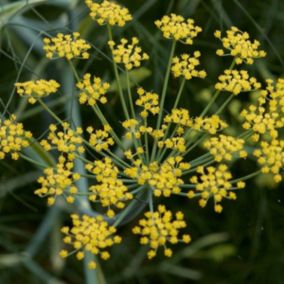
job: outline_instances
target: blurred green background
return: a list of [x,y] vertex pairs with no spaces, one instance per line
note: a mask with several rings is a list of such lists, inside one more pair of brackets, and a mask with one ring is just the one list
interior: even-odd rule
[[[146,259],[146,250],[138,244],[138,238],[131,234],[131,224],[118,230],[124,240],[123,244],[111,250],[112,258],[107,262],[102,262],[98,272],[101,283],[268,283],[284,283],[284,202],[283,183],[277,189],[269,177],[262,177],[248,182],[246,190],[239,192],[237,201],[225,202],[223,214],[215,214],[210,206],[201,210],[195,202],[177,198],[166,202],[172,210],[183,208],[193,241],[188,247],[177,246],[173,258],[165,259],[161,255],[151,262]],[[173,0],[130,0],[117,2],[126,5],[134,16],[134,21],[122,29],[115,29],[115,37],[138,35],[143,47],[152,59],[134,74],[131,79],[150,90],[160,91],[169,52],[170,42],[163,39],[153,23],[163,15],[172,12],[194,18],[204,31],[191,47],[179,46],[178,52],[200,50],[202,65],[209,75],[205,80],[193,80],[188,84],[181,105],[188,108],[194,116],[205,106],[217,76],[230,65],[230,58],[217,58],[214,54],[220,43],[212,36],[215,29],[224,30],[233,25],[249,32],[252,38],[258,39],[268,54],[266,58],[249,67],[249,72],[263,81],[267,78],[275,78],[283,76],[284,58],[284,2],[280,0]],[[76,62],[79,72],[91,72],[111,82],[113,78],[110,61],[106,45],[107,37],[105,28],[97,26],[89,17],[84,1],[68,0],[0,1],[0,112],[16,113],[21,121],[39,137],[43,136],[51,119],[36,106],[29,106],[14,94],[14,82],[38,78],[55,78],[65,87],[58,99],[51,98],[48,102],[58,113],[64,115],[64,105],[69,102],[71,96],[66,96],[72,79],[63,61],[47,61],[43,55],[41,39],[46,35],[77,30],[95,46],[90,62]],[[65,263],[57,255],[62,245],[59,229],[68,217],[63,210],[46,208],[45,201],[33,195],[36,188],[36,180],[40,173],[37,169],[24,162],[0,161],[0,283],[6,284],[15,283],[84,283],[86,278],[81,264],[70,256]],[[223,115],[230,124],[230,133],[241,132],[239,112],[252,98],[246,96],[232,102]],[[255,171],[255,161],[248,160],[231,165],[235,175],[240,176]],[[119,121],[120,112],[114,92],[113,99],[104,109],[113,124]],[[82,107],[83,124],[88,126],[94,119],[87,107]],[[178,83],[171,80],[167,105],[172,102]]]

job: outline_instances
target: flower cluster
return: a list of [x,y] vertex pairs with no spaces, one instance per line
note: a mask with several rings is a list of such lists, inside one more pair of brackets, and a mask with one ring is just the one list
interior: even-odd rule
[[99,152],[104,150],[108,150],[110,146],[114,145],[114,141],[112,137],[111,138],[109,133],[111,129],[112,128],[108,125],[104,125],[104,129],[102,130],[96,130],[95,133],[93,127],[89,127],[87,128],[87,132],[90,134],[89,143],[95,150],[95,151]]
[[170,210],[167,210],[165,206],[159,205],[157,211],[153,212],[149,211],[144,214],[145,218],[139,221],[139,225],[133,228],[133,233],[141,235],[140,242],[143,245],[149,245],[150,249],[148,252],[148,258],[150,259],[156,256],[159,247],[164,247],[164,255],[168,257],[172,257],[172,250],[166,246],[169,244],[176,244],[179,242],[189,243],[191,239],[190,235],[186,234],[179,237],[180,230],[186,227],[186,223],[184,220],[184,216],[182,212],[178,212],[174,215]]
[[199,51],[195,51],[192,56],[189,54],[183,54],[179,57],[177,57],[173,58],[172,62],[172,66],[171,70],[175,78],[176,77],[183,77],[187,80],[189,80],[193,78],[194,77],[198,77],[204,79],[206,76],[206,72],[203,70],[200,71],[195,68],[200,65],[200,63],[199,59],[198,59],[201,55]]
[[213,115],[210,117],[197,117],[195,118],[193,123],[192,128],[198,131],[207,132],[214,135],[215,134],[219,131],[223,130],[224,129],[228,126],[226,122],[221,119],[218,115]]
[[10,119],[0,119],[0,160],[4,159],[8,153],[13,160],[18,160],[21,150],[29,146],[30,144],[30,138],[32,138],[32,133],[24,130],[22,123],[17,123],[15,115],[11,115]]
[[[116,231],[115,227],[111,226],[104,220],[102,216],[92,217],[85,215],[81,217],[76,214],[71,215],[73,226],[71,227],[63,227],[61,231],[65,236],[63,240],[65,244],[71,246],[73,250],[69,252],[66,250],[61,250],[60,254],[62,257],[66,257],[76,251],[76,256],[78,260],[84,259],[86,252],[88,252],[95,255],[99,255],[103,260],[107,260],[110,256],[109,252],[105,249],[121,242],[121,238],[119,236],[115,235]],[[88,265],[90,269],[96,269],[96,262],[90,261]]]
[[257,81],[255,77],[250,77],[247,71],[245,70],[237,71],[239,70],[225,70],[223,74],[219,76],[219,81],[215,86],[216,90],[222,91],[226,91],[232,93],[235,95],[241,94],[239,93],[243,92],[248,92],[259,89],[262,85]]
[[41,187],[35,191],[35,194],[41,197],[48,197],[47,202],[49,206],[53,205],[55,202],[57,197],[64,196],[68,203],[72,203],[75,201],[75,197],[78,192],[78,188],[73,184],[80,179],[80,174],[71,172],[74,166],[74,163],[66,160],[63,156],[60,156],[58,162],[56,166],[44,169],[45,176],[38,177],[38,183],[40,183]]
[[165,116],[164,121],[166,123],[172,123],[186,127],[191,127],[193,122],[191,118],[190,119],[189,111],[186,109],[181,108],[179,109],[176,108],[171,110],[171,113]]
[[129,43],[127,39],[123,38],[121,39],[120,44],[117,44],[113,41],[109,41],[108,43],[111,49],[113,57],[114,62],[118,63],[119,64],[123,64],[126,69],[126,70],[130,70],[136,67],[140,67],[142,61],[150,59],[147,53],[142,52],[142,48],[138,46],[139,42],[138,38],[134,37],[133,36],[131,43]]
[[34,104],[37,100],[50,95],[57,92],[60,85],[54,80],[45,80],[42,79],[34,81],[29,81],[18,83],[15,84],[16,88],[17,88],[17,92],[20,96],[27,97],[29,103]]
[[106,157],[103,161],[98,160],[93,163],[95,164],[87,164],[86,167],[87,170],[94,174],[98,184],[91,186],[89,190],[91,191],[89,198],[92,202],[93,201],[99,200],[103,207],[108,207],[107,216],[112,217],[116,214],[111,208],[111,206],[115,206],[116,208],[121,209],[125,207],[125,203],[124,202],[133,198],[132,194],[128,192],[128,189],[118,177],[119,169],[115,166],[110,158]]
[[[231,29],[226,32],[226,36],[222,38],[221,31],[217,30],[214,35],[217,38],[221,40],[224,48],[225,49],[229,50],[229,54],[235,58],[237,64],[245,63],[248,64],[253,64],[255,58],[261,58],[266,56],[266,52],[262,50],[259,50],[260,45],[259,41],[255,40],[252,42],[248,33],[240,31],[237,27],[231,27]],[[217,50],[217,55],[221,56],[225,55],[225,52],[222,48]]]
[[241,113],[241,115],[244,119],[243,128],[249,130],[249,129],[253,130],[254,134],[252,137],[254,141],[258,141],[261,135],[269,135],[271,139],[276,139],[279,135],[279,129],[284,127],[284,79],[279,79],[275,82],[272,80],[267,80],[267,85],[266,89],[260,91],[260,95],[257,101],[257,104],[250,105],[247,109],[244,109]]
[[243,158],[247,157],[247,153],[244,149],[244,145],[245,141],[243,139],[230,136],[222,135],[223,134],[219,135],[220,136],[210,138],[204,143],[204,147],[209,151],[212,156],[214,156],[215,161],[220,162],[223,160],[231,161],[233,157],[233,154],[237,154],[239,157]]
[[137,93],[139,97],[136,101],[136,105],[142,107],[143,109],[140,113],[141,117],[145,118],[148,117],[149,113],[151,113],[154,115],[158,113],[160,109],[159,106],[159,98],[158,94],[151,92],[146,92],[142,87],[138,88]]
[[201,176],[194,176],[190,178],[190,182],[196,185],[195,191],[191,190],[188,193],[188,197],[192,198],[200,194],[199,204],[201,207],[205,207],[209,199],[213,196],[215,206],[214,207],[215,212],[219,213],[222,212],[223,207],[219,203],[225,198],[235,200],[237,195],[232,191],[235,189],[240,189],[245,187],[245,183],[241,181],[236,183],[236,187],[233,187],[231,179],[232,179],[232,175],[229,171],[227,165],[221,164],[217,167],[210,166],[206,168],[202,166],[198,167],[196,171]]
[[183,171],[189,169],[190,165],[187,163],[182,162],[182,157],[177,156],[169,158],[164,162],[160,165],[155,161],[149,164],[148,166],[142,163],[140,159],[136,160],[133,167],[124,169],[125,174],[133,179],[136,179],[138,184],[142,185],[147,184],[150,186],[153,191],[153,194],[158,197],[161,196],[168,197],[173,194],[177,194],[181,192],[180,186],[184,183],[181,178]]
[[132,17],[128,9],[117,4],[117,3],[105,0],[101,3],[95,3],[91,0],[85,0],[85,2],[89,8],[90,10],[90,14],[91,18],[97,22],[100,25],[109,24],[107,25],[113,26],[117,25],[118,26],[123,27],[126,23],[127,22],[132,20]]
[[93,77],[92,81],[91,78],[91,74],[88,73],[83,76],[83,80],[79,82],[76,84],[77,88],[81,91],[79,95],[79,102],[82,104],[87,104],[91,106],[92,106],[96,105],[98,101],[103,104],[107,103],[107,99],[106,94],[110,86],[108,82],[102,82],[101,78],[97,77]]
[[48,59],[61,58],[65,58],[69,60],[76,58],[88,59],[90,55],[89,55],[88,51],[91,47],[84,39],[80,39],[80,35],[77,31],[72,34],[65,35],[61,33],[57,34],[57,36],[52,38],[44,38],[43,43],[44,41],[44,50]]
[[55,148],[61,153],[67,154],[68,160],[74,160],[76,155],[77,154],[84,153],[85,150],[83,146],[83,139],[81,135],[83,131],[79,126],[76,130],[71,129],[69,123],[65,122],[62,125],[62,131],[59,131],[57,125],[51,124],[49,128],[49,133],[47,139],[42,140],[40,143],[44,150],[49,151]]
[[194,38],[203,30],[198,26],[196,26],[194,20],[192,19],[186,19],[183,17],[179,15],[173,14],[168,15],[164,16],[163,16],[161,20],[159,20],[155,21],[156,26],[162,31],[164,37],[168,39],[173,39],[176,41],[181,41],[182,43],[190,45],[193,44],[193,38]]
[[270,173],[273,174],[275,182],[279,182],[283,179],[282,178],[280,173],[284,166],[284,140],[274,140],[269,143],[263,140],[260,144],[261,148],[254,151],[253,155],[257,157],[257,160],[261,168],[262,173],[266,174]]

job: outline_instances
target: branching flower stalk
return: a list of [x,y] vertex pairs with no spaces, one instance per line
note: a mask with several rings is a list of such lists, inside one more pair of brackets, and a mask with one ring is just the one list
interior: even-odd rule
[[[21,159],[44,168],[34,194],[47,199],[48,206],[53,206],[58,201],[75,204],[81,198],[87,198],[95,214],[78,210],[71,215],[71,222],[62,228],[63,242],[67,245],[59,254],[64,258],[73,255],[81,261],[91,254],[106,260],[110,257],[109,249],[123,241],[119,235],[119,227],[143,212],[143,217],[133,227],[133,233],[140,236],[140,244],[148,247],[148,258],[153,259],[162,248],[165,257],[171,257],[173,253],[172,246],[178,243],[188,244],[192,238],[185,231],[190,218],[180,211],[174,213],[169,208],[173,198],[197,199],[201,208],[213,205],[215,213],[221,213],[228,200],[236,200],[238,192],[245,188],[245,182],[261,174],[271,175],[277,184],[282,180],[284,163],[284,143],[278,132],[284,128],[284,79],[267,80],[265,88],[244,69],[246,64],[252,64],[256,59],[266,56],[257,41],[251,41],[248,34],[232,26],[223,39],[220,30],[214,34],[222,43],[222,49],[217,50],[217,56],[232,56],[232,65],[218,77],[211,99],[199,116],[193,116],[190,110],[178,107],[185,87],[189,80],[203,80],[208,74],[200,68],[202,55],[198,50],[176,55],[177,46],[181,44],[187,47],[194,44],[194,40],[202,30],[194,21],[175,14],[166,15],[154,23],[165,39],[171,41],[171,49],[160,94],[153,90],[149,91],[140,86],[135,91],[130,80],[130,71],[137,68],[150,59],[136,37],[115,39],[111,30],[126,25],[132,18],[128,9],[110,1],[104,0],[100,4],[86,0],[93,21],[108,30],[109,40],[106,48],[111,54],[118,91],[112,96],[119,95],[123,114],[120,123],[112,126],[101,107],[113,99],[108,93],[110,84],[93,74],[80,74],[71,60],[75,59],[86,60],[90,57],[91,47],[78,33],[67,35],[60,34],[43,40],[47,59],[66,59],[76,79],[76,98],[79,104],[89,106],[102,125],[99,129],[97,124],[77,128],[72,123],[61,118],[43,101],[46,96],[55,96],[62,83],[45,79],[16,83],[18,95],[28,98],[30,104],[39,103],[42,108],[53,117],[56,123],[49,126],[49,132],[39,143],[47,153],[55,153],[57,163],[47,166],[23,154],[23,150],[30,146],[32,133],[25,130],[23,125],[17,121],[15,116],[0,120],[0,159]],[[241,113],[244,131],[235,137],[227,134],[229,125],[221,114],[233,98],[255,92],[258,96],[257,102],[245,108]],[[230,168],[241,159],[245,160],[249,156],[254,157],[260,167],[252,173],[248,173],[242,177],[235,177]],[[172,107],[168,109],[167,98],[170,92],[168,87],[174,78],[181,81]],[[76,184],[83,179],[88,179],[90,184],[86,192],[80,192]],[[223,102],[213,114],[211,108],[219,96],[224,96]],[[123,91],[119,73],[126,75],[126,96]],[[84,166],[86,172],[79,172],[75,166],[78,161]],[[91,260],[88,265],[90,269],[96,269],[97,263]],[[115,147],[122,149],[123,156],[115,154]],[[247,144],[254,148],[253,153],[246,153]],[[241,63],[243,69],[236,69]]]

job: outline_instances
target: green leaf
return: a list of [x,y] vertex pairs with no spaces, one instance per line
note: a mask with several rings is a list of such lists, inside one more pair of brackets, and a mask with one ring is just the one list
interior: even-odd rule
[[201,254],[205,257],[209,259],[211,259],[217,262],[220,262],[227,258],[232,256],[236,254],[236,247],[230,244],[221,244],[211,248],[207,251]]
[[[141,68],[133,70],[129,72],[130,86],[132,87],[138,84],[147,78],[151,75],[151,71],[148,69],[144,67],[141,67]],[[122,88],[122,89],[126,89],[127,87],[127,83],[126,76],[127,75],[124,74],[120,75],[120,80]],[[118,90],[117,82],[115,81],[111,83],[110,91],[114,91],[113,92]]]
[[45,2],[48,0],[23,0],[13,3],[7,4],[3,6],[0,7],[0,29],[7,24],[8,21],[19,12],[23,13],[25,11],[31,7],[32,6],[40,4]]

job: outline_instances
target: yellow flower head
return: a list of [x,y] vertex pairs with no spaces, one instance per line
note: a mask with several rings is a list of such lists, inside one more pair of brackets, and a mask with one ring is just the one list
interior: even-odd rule
[[142,185],[147,184],[150,186],[153,191],[153,194],[158,197],[161,196],[168,197],[173,194],[177,194],[181,192],[180,186],[184,183],[181,178],[183,171],[189,169],[190,165],[187,163],[182,162],[182,157],[178,156],[174,157],[170,157],[160,165],[156,161],[152,162],[148,165],[142,164],[142,160],[136,160],[133,167],[127,168],[124,170],[125,174],[133,179],[136,179],[138,184]]
[[214,135],[215,134],[219,131],[223,130],[224,129],[228,126],[226,122],[221,119],[218,115],[213,115],[210,117],[196,117],[193,122],[192,128],[198,131],[207,132]]
[[30,144],[30,138],[32,138],[31,132],[24,130],[22,123],[17,123],[15,115],[11,115],[9,119],[4,119],[3,121],[0,117],[0,160],[4,159],[8,153],[13,160],[18,160],[21,150],[29,146]]
[[266,56],[266,52],[262,50],[259,50],[260,44],[258,40],[251,41],[248,33],[240,31],[237,27],[231,27],[231,29],[226,32],[226,36],[222,37],[221,32],[217,30],[214,35],[217,38],[221,40],[224,49],[220,49],[217,50],[217,55],[221,56],[225,55],[224,48],[228,50],[230,55],[234,57],[237,64],[245,63],[248,64],[253,64],[255,58],[261,58]]
[[189,54],[183,54],[179,57],[174,57],[172,61],[172,65],[171,70],[175,78],[176,77],[181,77],[181,76],[187,80],[189,80],[193,78],[194,77],[205,78],[207,73],[203,70],[200,71],[195,68],[200,65],[199,57],[201,55],[199,51],[195,51],[192,56]]
[[111,139],[109,132],[111,131],[111,127],[109,125],[105,125],[103,130],[96,130],[94,133],[94,129],[92,127],[88,127],[86,131],[90,134],[89,143],[94,149],[98,152],[105,150],[108,150],[110,146],[114,145],[114,141],[112,137]]
[[149,113],[152,113],[153,115],[158,114],[160,110],[159,105],[159,98],[158,94],[151,92],[146,92],[142,87],[138,88],[137,93],[139,97],[140,98],[135,101],[136,105],[142,107],[143,109],[140,113],[140,115],[144,118],[148,117]]
[[133,233],[141,235],[140,242],[143,245],[147,245],[151,248],[148,252],[148,258],[151,259],[156,256],[158,248],[161,247],[164,249],[164,255],[168,257],[172,257],[172,250],[166,246],[169,244],[173,245],[179,242],[189,243],[191,239],[190,235],[180,235],[180,230],[186,227],[186,223],[182,212],[178,212],[174,214],[163,205],[159,205],[157,211],[151,212],[147,212],[144,214],[145,218],[139,221],[139,225],[133,228]]
[[226,91],[235,94],[233,95],[237,95],[243,92],[248,92],[256,90],[260,88],[261,84],[257,81],[255,77],[249,77],[248,71],[244,70],[225,70],[223,74],[218,77],[219,81],[215,86],[216,90],[222,91]]
[[114,61],[119,64],[123,64],[127,71],[141,66],[141,62],[145,60],[148,60],[149,58],[148,54],[143,52],[142,51],[141,47],[138,46],[139,42],[138,38],[134,37],[133,36],[131,43],[126,39],[124,38],[121,39],[120,44],[116,45],[114,41],[109,41],[108,43],[111,49]]
[[57,92],[59,87],[61,85],[54,80],[45,80],[41,79],[41,80],[32,81],[28,81],[20,83],[16,83],[15,85],[17,89],[17,92],[20,96],[27,97],[29,103],[34,104],[37,100],[50,95]]
[[203,30],[198,26],[196,26],[194,20],[192,19],[186,19],[183,17],[179,15],[173,14],[169,14],[171,15],[167,15],[163,16],[161,20],[159,20],[155,21],[156,26],[162,31],[164,37],[168,39],[174,39],[175,41],[179,41],[185,44],[189,45],[193,44],[193,38],[194,38]]
[[125,202],[133,198],[132,194],[128,192],[128,189],[118,177],[119,169],[115,166],[110,158],[106,157],[103,161],[97,160],[92,164],[87,164],[85,168],[96,176],[97,184],[90,187],[90,194],[89,199],[92,201],[99,201],[103,207],[108,207],[107,215],[110,217],[113,217],[115,213],[110,207],[113,206],[119,209],[123,209],[125,206]]
[[125,128],[127,131],[125,135],[126,139],[132,139],[134,136],[137,140],[138,139],[141,137],[141,131],[139,129],[139,121],[135,119],[127,119],[129,120],[125,120],[122,124],[123,128]]
[[84,75],[83,80],[77,83],[77,88],[81,91],[79,95],[79,102],[82,104],[87,104],[91,106],[92,106],[96,105],[98,101],[103,104],[107,103],[107,99],[106,94],[110,86],[109,83],[103,82],[102,81],[99,77],[93,77],[92,81],[91,79],[91,73],[90,75],[89,73]]
[[35,194],[41,197],[48,197],[47,202],[49,206],[53,205],[58,197],[63,195],[68,203],[72,203],[75,201],[75,197],[78,192],[75,182],[80,179],[80,174],[71,172],[74,166],[73,162],[69,162],[61,155],[58,162],[56,166],[44,169],[45,176],[39,177],[37,182],[41,184],[41,187],[35,191]]
[[123,7],[118,4],[114,2],[105,0],[101,3],[95,3],[91,0],[85,0],[87,6],[89,7],[90,11],[90,15],[92,19],[96,21],[99,25],[102,25],[107,24],[111,26],[116,26],[123,27],[126,23],[127,22],[132,20],[132,16],[127,8]]
[[255,133],[252,137],[254,141],[258,141],[261,135],[268,134],[272,140],[277,138],[279,135],[278,130],[284,127],[284,79],[279,79],[275,82],[272,80],[266,80],[267,85],[266,89],[260,91],[260,95],[257,101],[257,105],[254,104],[243,110],[241,114],[245,121],[243,124],[243,128],[248,129],[252,129]]
[[245,182],[238,182],[234,188],[231,181],[232,176],[228,169],[226,165],[222,164],[217,167],[209,167],[205,168],[201,166],[197,168],[197,172],[200,176],[193,176],[190,180],[190,182],[196,185],[195,191],[191,190],[188,193],[188,197],[191,198],[201,195],[199,201],[199,205],[204,208],[211,197],[214,199],[214,210],[218,213],[222,212],[223,207],[219,204],[224,198],[229,199],[236,200],[236,194],[232,190],[236,189],[240,189],[245,187]]
[[44,38],[43,43],[44,41],[44,49],[46,53],[46,57],[49,59],[61,58],[65,58],[69,60],[76,58],[88,59],[90,55],[89,55],[88,51],[91,47],[84,39],[80,39],[80,35],[77,31],[72,34],[65,35],[61,33],[57,34],[57,36],[52,38]]
[[178,109],[174,108],[176,109],[172,109],[170,114],[166,115],[164,119],[164,122],[168,124],[171,123],[186,127],[191,127],[192,125],[192,119],[190,118],[189,111],[186,109],[180,108]]
[[278,183],[282,180],[281,171],[283,170],[284,164],[284,140],[276,140],[276,139],[270,142],[263,141],[260,143],[261,149],[258,149],[254,151],[253,155],[257,157],[257,160],[261,168],[262,173],[266,174],[271,173],[274,177],[274,181]]
[[222,135],[222,134],[217,137],[213,137],[208,140],[204,143],[204,147],[210,152],[210,154],[214,156],[215,161],[220,162],[223,160],[231,161],[233,159],[233,155],[236,154],[240,157],[243,158],[247,157],[247,153],[244,149],[243,151],[245,141],[242,139],[230,136]]
[[[92,216],[84,215],[81,217],[76,214],[71,214],[72,223],[73,223],[72,227],[62,227],[61,232],[65,235],[67,235],[63,238],[63,242],[71,247],[70,254],[67,250],[63,250],[59,253],[61,257],[66,258],[74,252],[76,252],[76,258],[79,260],[84,260],[86,252],[90,253],[94,255],[98,255],[104,260],[109,259],[110,255],[106,249],[112,246],[121,242],[121,237],[115,235],[116,231],[115,227],[111,226],[104,220],[102,216],[90,217]],[[96,263],[92,260],[89,264],[89,269],[96,269]]]
[[158,147],[161,148],[165,148],[174,150],[178,152],[182,153],[186,151],[186,140],[182,137],[170,137],[158,142]]
[[68,123],[64,122],[62,126],[62,131],[58,130],[57,126],[52,123],[49,127],[49,133],[47,139],[40,142],[41,146],[47,151],[55,148],[62,154],[67,154],[68,160],[74,160],[76,154],[80,154],[86,152],[83,146],[82,129],[77,127],[75,130],[71,129]]

